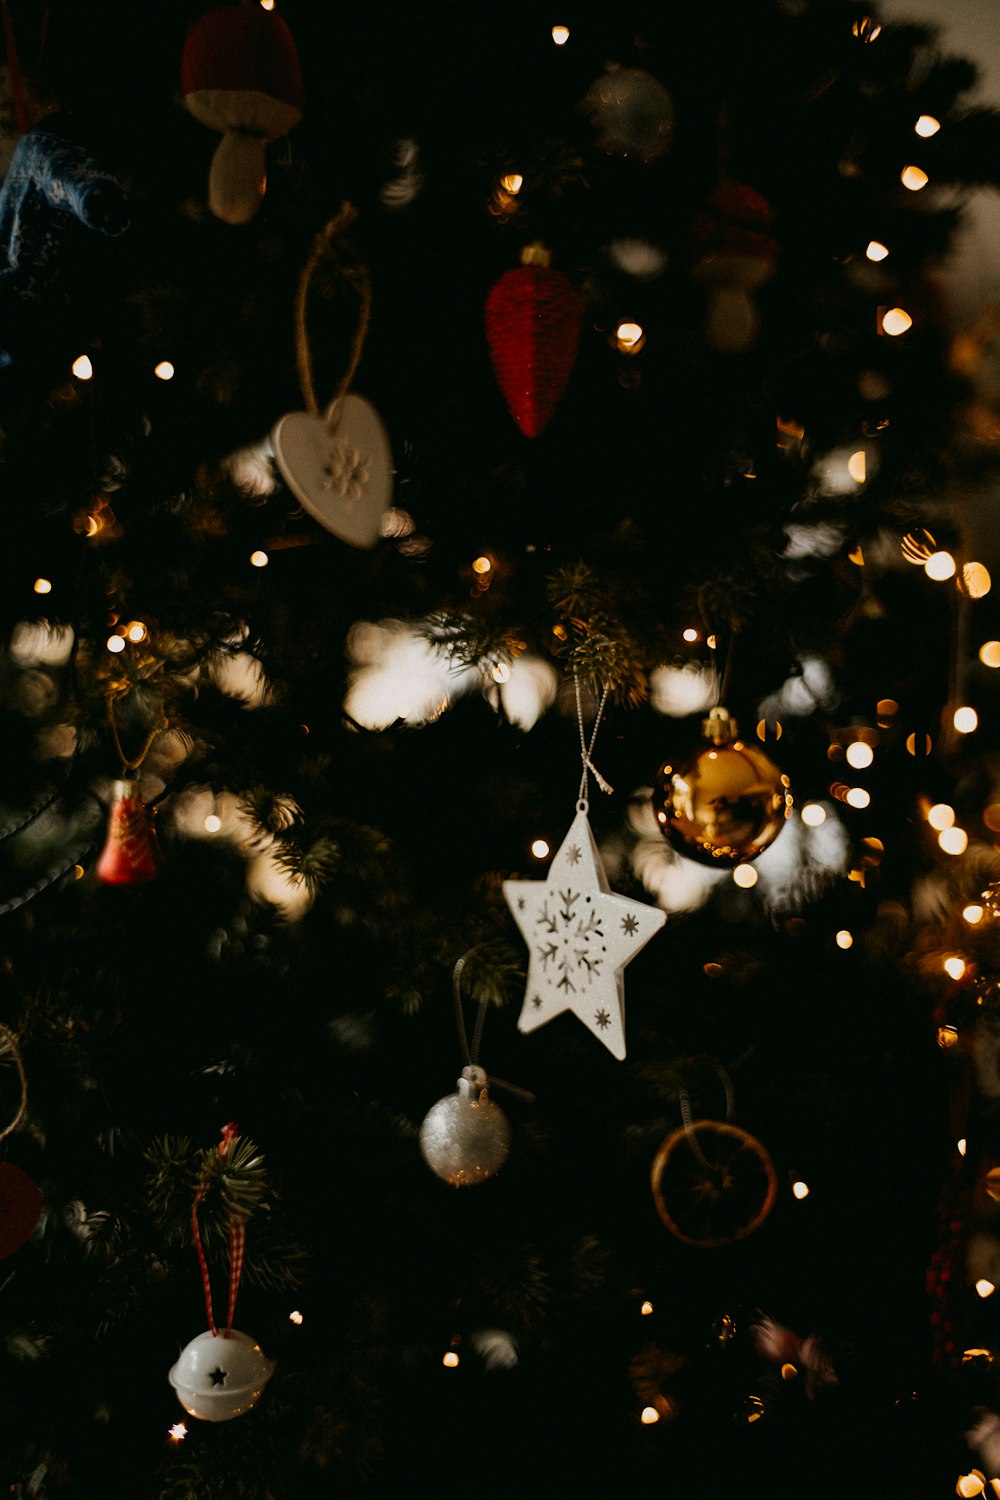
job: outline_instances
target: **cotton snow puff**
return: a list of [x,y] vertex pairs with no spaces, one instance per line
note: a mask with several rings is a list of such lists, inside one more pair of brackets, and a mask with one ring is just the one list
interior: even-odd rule
[[59,133],[58,122],[48,121],[35,126],[19,140],[0,193],[0,257],[5,263],[0,271],[0,317],[5,347],[0,348],[0,369],[12,363],[11,347],[30,334],[28,319],[32,308],[42,305],[58,287],[72,261],[73,237],[90,230],[105,236],[120,236],[129,226],[129,210],[123,182],[92,158],[84,146]]
[[224,136],[214,155],[210,171],[208,201],[212,214],[227,223],[237,225],[250,222],[258,211],[264,193],[266,176],[265,145],[287,134],[301,119],[302,83],[298,55],[292,34],[281,17],[260,7],[241,5],[212,10],[199,19],[188,34],[182,58],[181,85],[187,110],[201,122]]

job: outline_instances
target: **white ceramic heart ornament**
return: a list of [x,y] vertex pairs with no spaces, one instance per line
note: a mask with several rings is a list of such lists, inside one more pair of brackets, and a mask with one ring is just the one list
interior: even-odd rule
[[281,418],[272,432],[273,453],[284,481],[308,513],[328,531],[354,547],[368,549],[375,545],[381,534],[381,522],[392,496],[392,456],[388,436],[378,413],[364,398],[348,393],[337,405],[336,413],[323,416],[294,411]]

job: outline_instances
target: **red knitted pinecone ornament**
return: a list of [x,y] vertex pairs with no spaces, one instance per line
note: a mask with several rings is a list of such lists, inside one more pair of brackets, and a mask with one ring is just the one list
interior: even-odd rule
[[567,385],[579,347],[583,304],[567,276],[550,268],[548,251],[540,245],[529,245],[522,252],[522,265],[503,274],[488,294],[485,312],[486,334],[496,377],[511,415],[526,438],[535,437],[547,426]]

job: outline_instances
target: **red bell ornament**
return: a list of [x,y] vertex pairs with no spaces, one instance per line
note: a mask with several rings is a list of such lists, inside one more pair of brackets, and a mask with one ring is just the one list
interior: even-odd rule
[[503,274],[489,292],[485,312],[485,329],[495,374],[510,413],[523,434],[530,438],[539,435],[550,421],[568,383],[579,346],[582,321],[582,302],[567,276],[551,268],[549,250],[535,243],[522,250],[522,265]]
[[752,187],[730,181],[715,189],[695,215],[691,225],[692,271],[694,279],[706,287],[710,298],[704,338],[709,347],[723,353],[741,353],[754,346],[760,320],[751,294],[767,283],[774,274],[778,244],[771,232],[773,212],[767,200]]
[[123,886],[147,883],[157,878],[159,872],[153,850],[152,837],[137,779],[123,779],[115,781],[105,844],[96,866],[97,879],[105,884]]
[[181,87],[186,108],[197,120],[224,135],[211,163],[208,204],[214,216],[234,226],[250,222],[257,213],[265,191],[266,175],[265,145],[287,134],[302,117],[302,80],[298,54],[292,34],[280,16],[257,5],[234,5],[210,11],[193,24],[185,43],[181,69]]

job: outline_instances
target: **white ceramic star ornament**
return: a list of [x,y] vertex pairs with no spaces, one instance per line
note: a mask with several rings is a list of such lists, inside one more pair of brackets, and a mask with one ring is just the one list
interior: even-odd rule
[[[600,719],[599,710],[589,747],[585,742],[580,718],[584,770],[576,817],[551,863],[546,881],[505,880],[503,893],[529,950],[527,989],[517,1028],[528,1033],[567,1010],[576,1015],[619,1061],[625,1057],[623,968],[664,924],[666,912],[612,892],[587,818],[586,777],[594,768],[590,757]],[[603,790],[612,790],[598,777]]]

